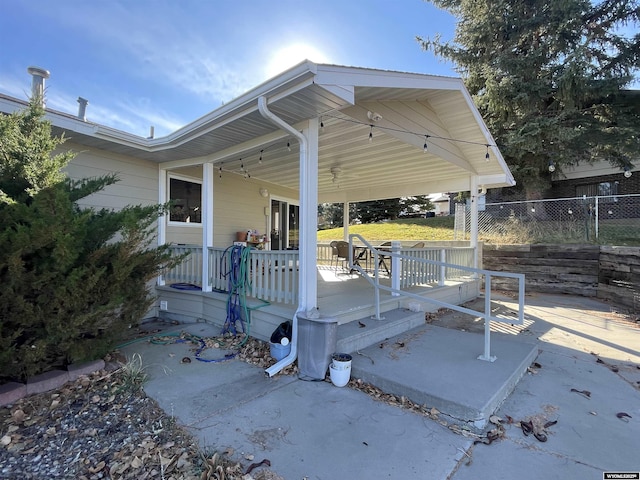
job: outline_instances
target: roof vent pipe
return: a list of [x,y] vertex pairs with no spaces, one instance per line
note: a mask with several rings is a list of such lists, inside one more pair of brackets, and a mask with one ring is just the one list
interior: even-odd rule
[[86,108],[89,103],[87,99],[85,99],[82,97],[78,97],[77,101],[79,105],[78,112],[78,118],[86,122]]
[[149,134],[148,139],[153,139],[154,137],[154,126],[150,126],[150,130]]
[[48,79],[50,76],[50,72],[44,69],[34,66],[30,66],[27,70],[30,75],[32,75],[32,98],[37,98],[41,99],[42,105],[44,109],[45,106],[45,100],[44,96],[45,86],[45,79]]

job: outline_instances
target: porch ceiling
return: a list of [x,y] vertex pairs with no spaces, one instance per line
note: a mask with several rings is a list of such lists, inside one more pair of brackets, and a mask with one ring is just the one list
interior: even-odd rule
[[[63,132],[74,143],[156,162],[170,169],[212,162],[223,169],[223,175],[244,174],[248,171],[252,179],[297,190],[299,182],[299,152],[297,140],[261,116],[256,107],[259,96],[267,97],[269,109],[288,123],[301,130],[308,119],[319,118],[323,125],[319,137],[319,159],[318,182],[320,202],[356,201],[449,191],[470,190],[470,176],[479,175],[479,183],[489,187],[513,184],[513,179],[461,80],[454,78],[316,64],[304,62],[166,137],[155,139],[146,139],[80,120],[71,115],[49,111],[48,115],[57,133]],[[369,119],[368,112],[375,112],[382,117],[378,121]],[[490,160],[484,158],[490,144]],[[422,151],[426,138],[427,152]]]

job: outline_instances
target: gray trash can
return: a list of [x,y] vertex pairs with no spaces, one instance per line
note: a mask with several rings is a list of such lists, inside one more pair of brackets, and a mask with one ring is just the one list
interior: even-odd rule
[[337,330],[338,322],[336,318],[328,317],[309,318],[303,314],[298,314],[298,328],[297,347],[298,351],[297,355],[299,372],[299,378],[302,380],[313,381],[324,381],[331,359],[331,355],[335,353],[337,338]]

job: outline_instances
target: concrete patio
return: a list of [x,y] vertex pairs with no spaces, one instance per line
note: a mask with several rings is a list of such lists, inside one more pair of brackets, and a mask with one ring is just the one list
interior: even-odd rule
[[[417,328],[353,354],[352,376],[441,411],[440,422],[380,401],[350,387],[337,388],[329,382],[304,382],[291,375],[266,378],[262,369],[236,360],[219,363],[179,363],[190,352],[186,344],[156,345],[141,341],[123,348],[125,355],[141,354],[151,377],[144,390],[197,437],[200,447],[209,451],[233,448],[238,461],[251,453],[257,461],[268,457],[275,472],[287,479],[314,478],[437,478],[441,479],[502,478],[602,478],[605,471],[639,471],[637,453],[640,448],[640,352],[640,329],[637,324],[619,318],[606,303],[583,297],[536,295],[527,297],[525,326],[499,325],[492,337],[494,363],[475,360],[482,349],[482,336],[474,332],[474,319],[451,312]],[[511,416],[515,422],[533,417],[559,421],[547,430],[548,441],[542,444],[513,425],[505,424],[505,437],[486,447],[443,426],[464,419],[471,431],[493,412],[504,418]],[[203,336],[219,334],[219,328],[203,323],[172,327]],[[589,399],[571,389],[591,391]],[[618,412],[626,412],[632,418],[617,419]],[[541,367],[526,371],[534,359]],[[501,302],[509,309],[511,300],[506,296]]]

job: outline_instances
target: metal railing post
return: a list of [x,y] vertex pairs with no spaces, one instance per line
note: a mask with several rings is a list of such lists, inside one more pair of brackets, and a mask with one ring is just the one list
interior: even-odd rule
[[484,331],[484,354],[478,357],[479,360],[494,362],[497,358],[490,355],[490,335],[491,301],[491,275],[485,272],[485,292]]
[[445,265],[446,261],[446,249],[442,248],[440,252],[440,273],[438,281],[438,285],[440,286],[444,286],[445,285],[446,275],[446,269]]
[[[401,241],[392,241],[391,251],[392,255],[390,263],[391,269],[391,285],[392,289],[396,290],[400,290],[400,284],[401,262],[400,258],[396,254],[400,253],[401,247]],[[399,296],[400,294],[392,291],[392,296]]]

